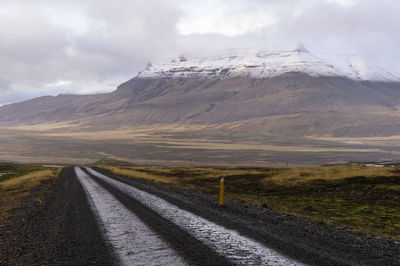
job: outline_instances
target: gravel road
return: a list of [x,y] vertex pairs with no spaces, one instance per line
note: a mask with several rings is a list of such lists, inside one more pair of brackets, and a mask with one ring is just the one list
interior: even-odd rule
[[64,169],[52,192],[47,195],[44,204],[30,206],[27,217],[15,217],[0,229],[0,265],[233,265],[237,264],[250,265],[400,265],[400,246],[394,241],[381,238],[370,239],[352,234],[340,229],[267,209],[241,203],[227,201],[224,206],[219,206],[214,198],[208,195],[188,190],[166,188],[146,182],[119,177],[99,168],[68,167]]

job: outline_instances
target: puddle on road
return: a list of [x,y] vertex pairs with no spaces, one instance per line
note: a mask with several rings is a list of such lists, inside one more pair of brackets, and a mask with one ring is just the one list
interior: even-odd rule
[[260,243],[245,236],[241,235],[237,232],[226,228],[187,211],[181,209],[158,197],[136,188],[110,178],[90,168],[86,167],[89,172],[125,193],[129,195],[155,211],[160,215],[167,219],[186,231],[205,244],[210,247],[218,253],[226,257],[234,263],[242,265],[305,265],[289,258],[273,250],[266,247]]
[[146,225],[134,214],[125,207],[114,197],[107,191],[101,187],[91,178],[78,167],[74,167],[76,175],[88,194],[90,199],[92,208],[97,214],[106,237],[111,244],[123,265],[187,265],[175,251],[169,247],[167,243],[162,240]]

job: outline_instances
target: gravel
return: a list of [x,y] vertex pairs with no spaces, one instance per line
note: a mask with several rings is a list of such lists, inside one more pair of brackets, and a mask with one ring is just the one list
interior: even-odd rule
[[117,265],[110,247],[106,244],[98,227],[95,217],[91,211],[84,191],[74,174],[72,168],[65,168],[54,185],[52,191],[47,194],[43,204],[33,204],[32,196],[26,198],[21,207],[26,209],[25,215],[13,216],[0,230],[0,265]]

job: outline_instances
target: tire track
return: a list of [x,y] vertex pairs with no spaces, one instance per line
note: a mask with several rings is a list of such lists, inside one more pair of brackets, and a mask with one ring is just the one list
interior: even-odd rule
[[118,256],[121,264],[126,265],[188,265],[174,250],[170,248],[168,244],[161,239],[145,224],[134,214],[126,208],[114,197],[90,178],[81,168],[75,166],[75,172],[78,179],[86,190],[92,209],[96,214],[107,239],[111,244],[115,252]]

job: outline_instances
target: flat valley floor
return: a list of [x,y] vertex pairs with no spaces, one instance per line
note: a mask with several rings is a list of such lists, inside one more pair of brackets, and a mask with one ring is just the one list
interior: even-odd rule
[[383,161],[400,161],[400,137],[378,138],[312,138],[292,137],[258,133],[224,132],[214,130],[186,128],[182,127],[171,128],[153,127],[112,131],[90,132],[76,132],[59,129],[45,130],[41,128],[0,128],[0,161],[25,162],[47,164],[81,164],[92,163],[101,159],[109,159],[122,161],[140,165],[159,165],[182,166],[207,165],[277,166],[316,165],[356,162]]

